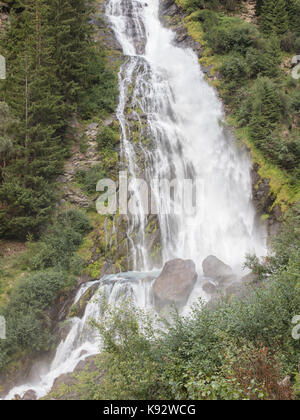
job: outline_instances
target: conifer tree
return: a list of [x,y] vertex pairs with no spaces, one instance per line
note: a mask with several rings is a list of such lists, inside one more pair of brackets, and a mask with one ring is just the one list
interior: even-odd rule
[[282,35],[288,31],[289,25],[289,16],[288,14],[286,0],[274,0],[270,1],[268,0],[264,0],[260,7],[260,24],[262,29],[264,33],[269,34],[273,33],[278,35]]
[[276,85],[267,77],[262,77],[256,80],[253,90],[253,97],[251,100],[251,107],[252,107],[250,123],[250,133],[254,140],[261,142],[266,142],[279,121],[282,113],[282,102],[280,94]]
[[262,29],[262,31],[266,34],[271,34],[274,30],[274,17],[273,13],[274,5],[274,1],[263,0],[263,1],[260,7],[260,25]]
[[11,115],[19,122],[13,138],[13,154],[11,154],[11,143],[6,136],[1,140],[0,149],[0,215],[1,233],[8,237],[24,238],[28,232],[37,233],[39,228],[47,219],[53,205],[53,188],[52,183],[61,172],[64,158],[68,146],[65,134],[72,113],[83,108],[98,112],[101,107],[111,110],[114,92],[113,77],[107,72],[104,55],[95,50],[92,37],[93,27],[89,21],[92,9],[90,0],[16,0],[11,4],[10,23],[0,44],[0,53],[6,57],[7,65],[7,78],[0,87],[0,100],[8,104]]
[[259,16],[260,16],[262,8],[262,6],[264,2],[264,0],[257,0],[256,3],[256,9],[255,7],[256,15]]
[[273,10],[274,20],[274,32],[279,35],[283,35],[284,34],[288,31],[289,27],[289,17],[287,9],[287,5],[286,0],[277,0],[275,4],[274,11]]
[[52,5],[47,16],[49,24],[49,41],[53,48],[53,55],[56,65],[55,69],[57,78],[60,82],[61,93],[69,104],[78,102],[84,90],[86,74],[89,65],[90,55],[90,48],[92,31],[92,27],[89,23],[89,17],[91,10],[89,5],[89,1],[79,0],[53,0]]

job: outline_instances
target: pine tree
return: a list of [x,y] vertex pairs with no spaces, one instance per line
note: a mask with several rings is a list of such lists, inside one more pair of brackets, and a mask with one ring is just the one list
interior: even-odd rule
[[54,55],[53,55],[56,65],[55,71],[61,87],[61,92],[66,101],[70,104],[78,103],[83,93],[86,86],[86,75],[90,60],[90,49],[92,30],[92,25],[89,24],[89,17],[91,12],[91,8],[88,1],[80,0],[53,0],[52,4],[47,17],[49,24],[49,37],[50,43],[53,47]]
[[4,102],[0,102],[0,182],[3,182],[5,169],[8,161],[11,159],[15,152],[14,141],[14,134],[15,130],[14,128],[17,123],[12,116],[9,109],[8,105]]
[[93,28],[89,21],[92,9],[90,0],[15,0],[12,6],[9,26],[4,39],[0,46],[0,51],[7,59],[7,77],[0,92],[0,100],[5,102],[18,123],[13,139],[13,154],[11,154],[11,142],[6,138],[0,142],[0,223],[4,226],[2,233],[7,236],[24,238],[27,232],[38,233],[39,226],[45,222],[53,205],[53,188],[51,183],[61,173],[64,157],[68,146],[65,135],[69,120],[73,112],[83,107],[95,111],[111,107],[114,90],[113,78],[106,69],[105,56],[95,50],[92,36]]
[[287,9],[287,5],[286,0],[277,0],[274,9],[273,13],[274,17],[274,32],[279,35],[283,35],[284,34],[288,31],[289,27],[289,17]]
[[268,138],[280,120],[282,113],[282,102],[280,94],[277,87],[269,78],[261,77],[256,82],[253,89],[251,103],[252,110],[251,114],[250,125],[249,123],[251,137],[258,142],[266,142]]
[[274,30],[274,17],[273,13],[274,5],[274,1],[264,0],[263,1],[260,7],[260,25],[262,29],[262,31],[266,34],[271,34]]
[[262,8],[262,6],[264,2],[264,0],[257,0],[256,3],[256,9],[255,7],[256,15],[259,16],[260,16]]
[[8,76],[5,84],[4,95],[7,102],[19,122],[15,140],[16,155],[9,163],[2,172],[3,183],[0,187],[0,200],[3,208],[1,218],[5,227],[5,235],[11,236],[17,235],[24,237],[26,231],[36,231],[40,223],[44,223],[50,212],[50,204],[53,200],[52,188],[48,187],[48,182],[55,178],[61,171],[64,154],[64,147],[61,136],[65,128],[64,113],[65,107],[53,69],[54,62],[52,58],[53,52],[48,44],[46,15],[49,9],[44,0],[24,0],[16,4],[16,9],[12,11],[11,24],[6,37],[6,54],[8,66]]
[[287,10],[289,18],[289,29],[293,32],[300,36],[300,0],[286,0],[287,6]]
[[269,34],[273,33],[278,35],[282,35],[288,31],[289,25],[289,16],[288,14],[286,0],[274,0],[272,1],[268,0],[264,0],[260,7],[260,24],[262,29],[264,33]]

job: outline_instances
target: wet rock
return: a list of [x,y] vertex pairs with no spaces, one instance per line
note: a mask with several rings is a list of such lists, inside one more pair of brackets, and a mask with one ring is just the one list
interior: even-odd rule
[[164,0],[160,3],[161,11],[164,12],[165,12],[171,7],[175,4],[174,1],[175,0]]
[[266,178],[261,178],[259,174],[259,170],[260,168],[258,164],[254,164],[252,170],[252,181],[253,201],[258,214],[259,215],[267,215],[266,225],[267,227],[269,240],[278,235],[281,227],[283,213],[279,205],[274,206],[274,202],[276,198],[271,190],[270,184],[270,180]]
[[223,285],[226,283],[232,282],[236,280],[236,276],[234,275],[233,271],[230,266],[226,264],[216,257],[214,256],[209,256],[204,260],[202,264],[203,270],[205,277],[208,277],[217,281],[219,285]]
[[60,342],[61,341],[65,341],[68,335],[72,328],[72,324],[71,320],[66,320],[60,324],[58,334],[57,332],[58,340],[56,341]]
[[59,377],[55,379],[51,392],[56,391],[61,387],[59,386],[65,385],[70,386],[75,384],[76,382],[75,378],[73,376],[73,371],[72,373],[68,373],[60,375]]
[[212,76],[211,75],[211,71],[213,66],[211,65],[209,66],[201,66],[201,68],[204,74],[208,77]]
[[33,390],[28,390],[21,399],[22,400],[37,400],[37,395],[35,391]]
[[172,304],[174,304],[178,307],[182,307],[186,302],[197,279],[196,267],[193,261],[191,260],[174,259],[166,263],[159,277],[155,280],[153,288],[156,306],[160,309],[165,306]]
[[188,35],[185,29],[186,28],[181,28],[177,31],[176,38],[176,42],[179,43],[180,43],[186,40]]
[[171,5],[163,12],[166,15],[173,17],[174,16],[178,13],[178,7],[175,3]]
[[81,274],[81,275],[77,280],[77,286],[79,287],[84,284],[92,280],[91,276],[87,274]]
[[81,318],[83,317],[85,310],[86,307],[88,303],[98,289],[100,284],[96,283],[95,284],[88,288],[88,290],[84,293],[76,304],[72,306],[71,316],[75,316]]
[[210,281],[208,281],[203,284],[202,288],[204,292],[210,295],[213,295],[217,293],[218,292],[218,288],[216,284]]

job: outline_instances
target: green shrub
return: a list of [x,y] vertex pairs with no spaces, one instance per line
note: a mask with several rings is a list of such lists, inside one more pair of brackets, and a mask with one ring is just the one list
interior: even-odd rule
[[29,263],[31,268],[34,270],[40,270],[52,267],[59,267],[67,271],[70,267],[70,259],[82,242],[84,234],[88,232],[91,226],[88,217],[83,212],[76,210],[70,210],[58,216],[57,220],[42,237],[35,249],[34,255]]
[[101,127],[98,133],[97,138],[97,147],[100,152],[104,149],[114,150],[116,146],[117,145],[118,145],[120,141],[120,137],[119,130],[117,130],[111,127],[107,126],[105,127]]
[[220,54],[225,54],[231,52],[235,52],[245,54],[248,48],[253,47],[257,47],[259,43],[260,35],[258,31],[251,25],[244,23],[234,25],[233,23],[230,25],[225,25],[218,27],[214,27],[206,36],[209,45],[215,53]]
[[243,56],[237,55],[228,55],[223,61],[222,66],[221,64],[220,70],[227,82],[236,81],[238,82],[247,77],[248,70],[246,62]]
[[81,170],[76,173],[76,178],[77,182],[81,184],[87,193],[92,194],[96,192],[96,186],[100,179],[107,178],[107,173],[105,169],[102,164],[97,164],[85,171]]
[[281,42],[281,49],[286,52],[293,52],[295,49],[295,43],[297,38],[296,34],[290,31],[289,31],[282,37]]
[[7,333],[7,338],[2,344],[3,357],[0,360],[0,368],[6,361],[6,357],[9,357],[13,352],[28,351],[32,352],[49,349],[52,343],[52,337],[50,331],[51,323],[44,311],[51,308],[58,296],[66,287],[70,287],[73,283],[63,272],[52,270],[43,271],[27,276],[17,288],[13,292],[9,303],[4,313],[6,319]]
[[294,49],[297,54],[300,54],[300,37],[297,37],[296,41],[295,39]]

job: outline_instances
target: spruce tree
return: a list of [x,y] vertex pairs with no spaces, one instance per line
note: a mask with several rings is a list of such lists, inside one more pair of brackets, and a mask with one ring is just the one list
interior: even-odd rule
[[277,0],[275,4],[274,11],[273,10],[274,20],[274,32],[279,35],[283,35],[284,34],[288,31],[289,27],[289,17],[287,9],[287,5],[286,0]]
[[272,80],[266,77],[262,77],[257,79],[252,92],[251,105],[252,109],[250,123],[249,125],[252,138],[258,142],[267,142],[269,137],[279,121],[281,117],[283,107],[280,92],[277,87],[272,81]]
[[286,0],[264,0],[260,7],[260,24],[263,32],[269,35],[273,33],[273,34],[282,35],[288,31],[289,27],[289,16],[288,14]]
[[274,16],[273,12],[274,6],[274,1],[264,0],[263,1],[260,8],[260,25],[262,29],[262,31],[266,34],[270,34],[275,31],[274,30]]
[[48,29],[49,41],[53,48],[53,58],[56,64],[55,69],[57,78],[60,82],[61,93],[69,105],[77,103],[82,95],[86,86],[86,74],[88,69],[90,58],[90,47],[92,39],[92,25],[89,24],[89,19],[91,8],[88,1],[80,0],[53,0],[52,5],[47,16],[49,24]]

